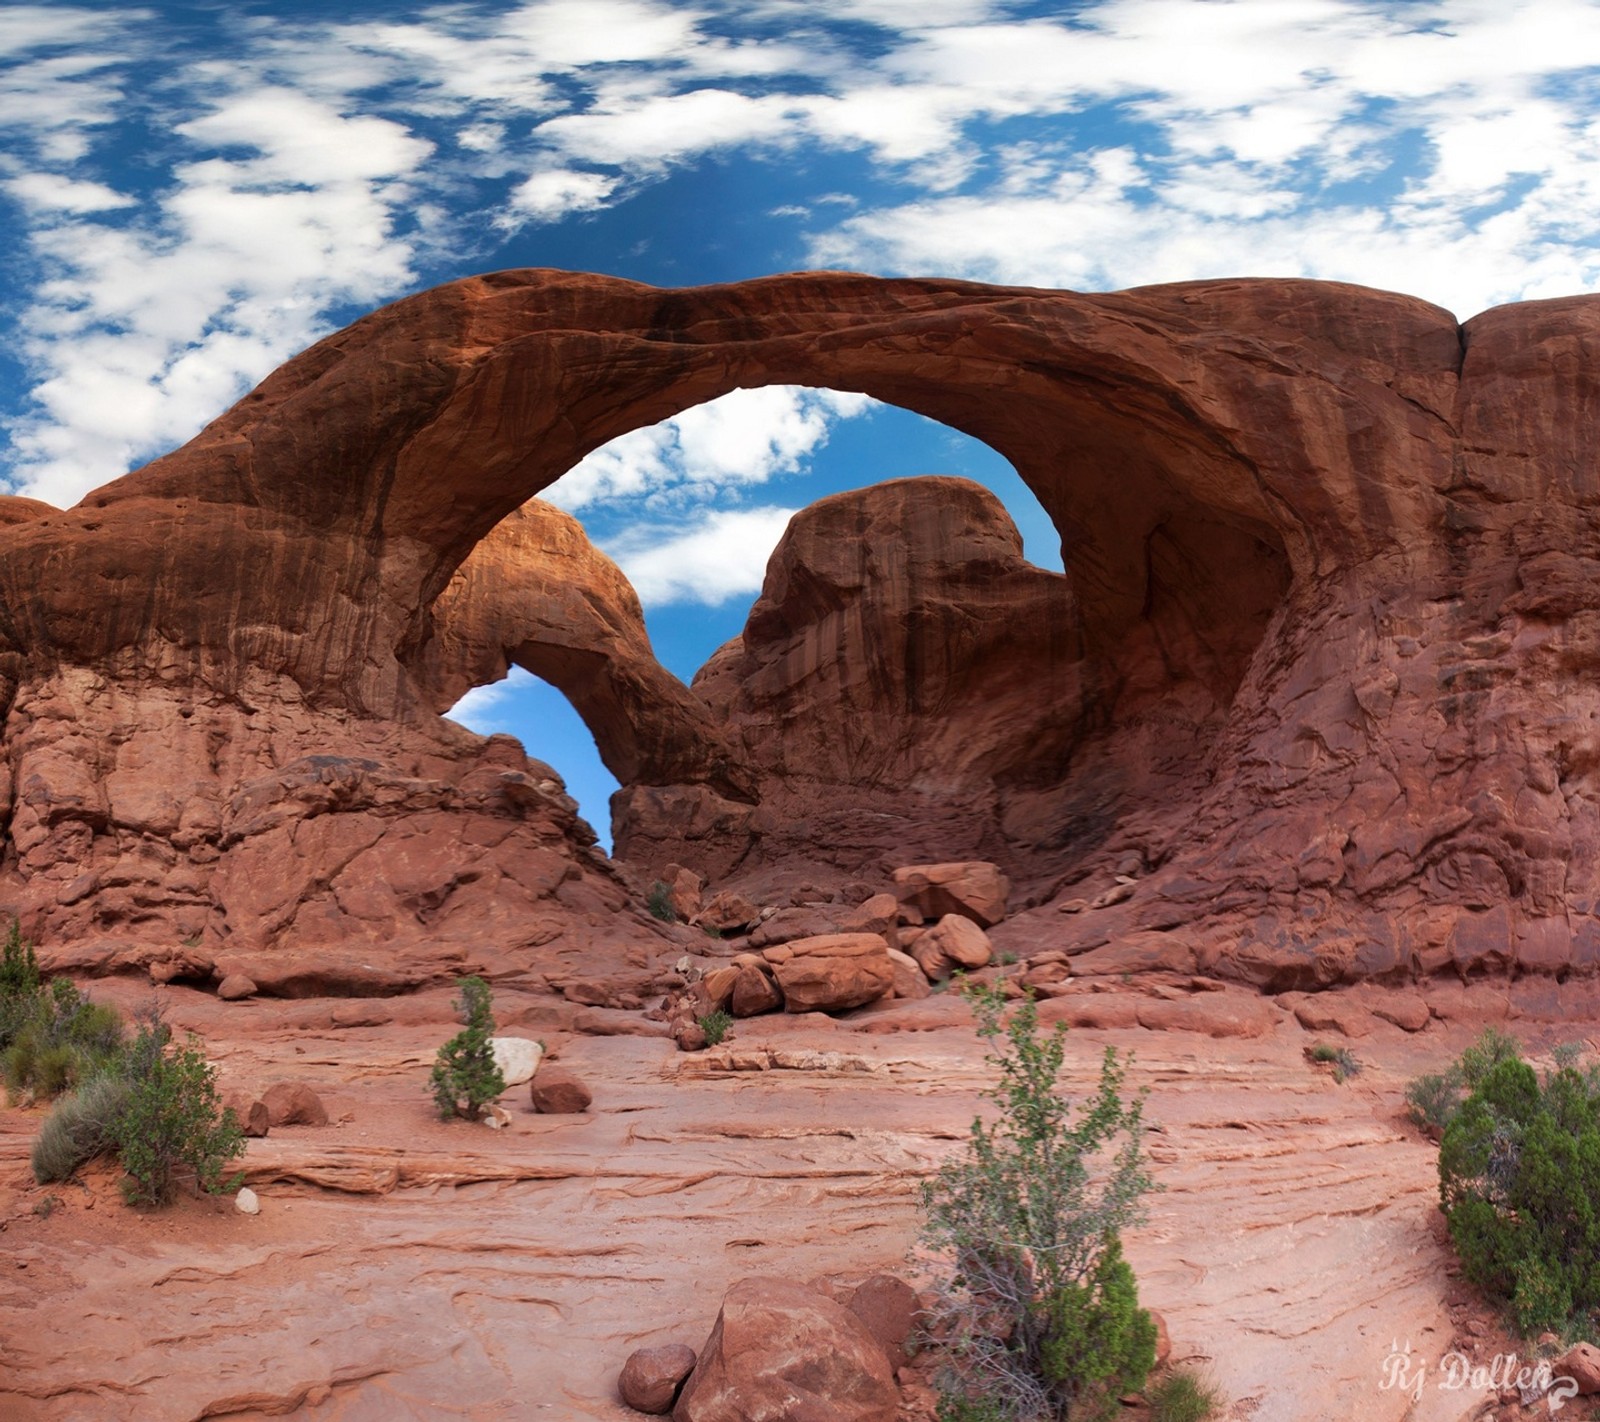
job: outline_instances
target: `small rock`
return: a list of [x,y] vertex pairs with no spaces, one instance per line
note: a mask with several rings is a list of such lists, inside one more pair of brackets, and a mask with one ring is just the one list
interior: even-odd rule
[[672,1034],[680,1051],[689,1052],[704,1050],[708,1045],[706,1034],[696,1021],[679,1022],[674,1028]]
[[685,1381],[696,1365],[697,1356],[693,1348],[681,1343],[637,1349],[626,1361],[618,1381],[619,1395],[628,1406],[645,1413],[661,1415],[671,1410]]
[[245,974],[234,973],[225,977],[219,985],[217,991],[218,998],[225,1001],[235,1001],[253,997],[258,991],[256,983]]
[[525,1083],[531,1079],[538,1069],[544,1049],[538,1042],[522,1038],[494,1037],[491,1042],[495,1063],[500,1070],[507,1088]]
[[575,1074],[558,1067],[547,1067],[540,1071],[530,1084],[530,1103],[534,1111],[544,1114],[577,1114],[587,1111],[592,1103],[592,1092]]
[[238,1212],[248,1215],[259,1215],[261,1208],[259,1199],[254,1191],[247,1187],[241,1187],[235,1196],[235,1205]]
[[1600,1347],[1581,1341],[1551,1365],[1555,1379],[1570,1377],[1577,1383],[1579,1395],[1593,1395],[1600,1392]]
[[319,1127],[328,1124],[327,1112],[316,1093],[304,1083],[276,1083],[263,1093],[262,1100],[271,1126],[300,1125]]

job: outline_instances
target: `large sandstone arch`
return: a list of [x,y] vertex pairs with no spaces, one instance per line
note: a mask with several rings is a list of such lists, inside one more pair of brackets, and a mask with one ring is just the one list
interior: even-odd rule
[[[1061,530],[1088,661],[1137,686],[1148,667],[1198,686],[1213,674],[1223,718],[1182,804],[1124,796],[1075,867],[1087,875],[1136,850],[1141,880],[1124,903],[1052,925],[1091,967],[1101,944],[1277,983],[1456,968],[1590,966],[1598,952],[1594,695],[1595,301],[1503,307],[1461,328],[1446,312],[1400,296],[1305,281],[1210,282],[1096,296],[820,273],[678,292],[555,272],[511,272],[457,283],[385,308],[292,361],[186,447],[59,513],[25,509],[0,537],[0,667],[17,696],[7,723],[9,871],[45,926],[139,920],[273,944],[289,929],[393,939],[458,893],[449,883],[394,897],[324,884],[292,910],[252,899],[240,857],[314,799],[319,822],[349,830],[352,796],[396,834],[427,763],[455,766],[440,784],[473,785],[472,750],[436,725],[437,600],[488,531],[595,446],[737,386],[781,381],[859,390],[963,429],[1009,457]],[[715,756],[687,756],[696,825],[769,841],[758,811],[728,811]],[[171,712],[162,792],[128,759],[157,703]],[[312,750],[332,744],[373,765],[332,791]],[[490,819],[532,801],[497,784]],[[284,767],[304,762],[318,790],[287,789]],[[459,789],[436,796],[427,813],[453,814]],[[557,811],[539,832],[568,843]]]

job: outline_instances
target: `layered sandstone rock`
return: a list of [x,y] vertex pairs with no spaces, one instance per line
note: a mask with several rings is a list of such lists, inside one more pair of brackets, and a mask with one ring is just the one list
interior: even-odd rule
[[[0,799],[6,896],[47,946],[109,933],[107,955],[188,940],[182,972],[241,972],[265,991],[395,990],[469,967],[531,972],[553,954],[624,957],[650,926],[595,935],[627,902],[548,768],[444,725],[434,714],[454,689],[523,656],[584,704],[607,757],[630,772],[618,805],[619,846],[649,869],[672,861],[716,878],[805,862],[870,878],[910,859],[996,861],[1020,888],[1005,932],[1043,937],[1102,974],[1158,962],[1296,988],[1364,976],[1585,969],[1600,961],[1599,538],[1592,521],[1600,302],[1590,297],[1501,308],[1468,323],[1407,297],[1300,281],[1201,282],[1097,296],[815,273],[684,291],[531,270],[474,278],[388,306],[298,356],[183,448],[60,512],[15,499],[0,511]],[[986,499],[963,485],[895,486],[821,507],[793,534],[746,635],[701,678],[711,717],[651,667],[626,591],[560,520],[534,512],[475,550],[505,518],[603,441],[737,387],[783,381],[858,390],[948,422],[1008,457],[1062,532],[1065,577],[1030,570]],[[1016,908],[1055,895],[1091,905],[1042,927]],[[523,597],[543,566],[596,595]]]

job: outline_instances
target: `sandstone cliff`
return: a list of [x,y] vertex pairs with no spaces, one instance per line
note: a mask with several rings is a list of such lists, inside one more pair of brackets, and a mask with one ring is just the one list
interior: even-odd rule
[[[69,512],[13,506],[0,530],[0,652],[6,888],[33,931],[59,938],[104,928],[196,937],[207,951],[380,944],[396,955],[461,912],[460,939],[545,933],[619,901],[548,772],[441,725],[443,695],[503,656],[588,665],[571,683],[614,764],[634,768],[619,810],[619,844],[725,871],[791,855],[868,871],[897,848],[880,827],[906,791],[931,826],[951,781],[995,785],[982,814],[964,802],[928,835],[1007,859],[1034,896],[1096,897],[1118,867],[1135,882],[1119,903],[1049,921],[1079,953],[1109,942],[1276,986],[1415,972],[1587,968],[1600,950],[1595,664],[1600,538],[1593,516],[1600,301],[1584,298],[1497,309],[1467,324],[1404,296],[1298,281],[1211,281],[1098,296],[817,273],[681,292],[536,270],[473,278],[386,307],[297,357],[181,450],[94,493]],[[1068,578],[1054,594],[1020,568],[999,574],[1026,604],[1056,607],[1032,652],[1058,704],[1020,764],[1030,707],[1005,709],[1003,734],[975,685],[1011,700],[996,673],[896,671],[907,696],[948,686],[948,717],[929,702],[904,707],[942,752],[858,786],[850,742],[778,716],[784,659],[816,657],[820,724],[856,724],[866,693],[881,727],[895,714],[871,665],[827,667],[828,612],[794,579],[802,568],[849,580],[795,535],[739,652],[721,657],[703,684],[736,736],[721,743],[698,706],[651,671],[635,635],[599,614],[563,642],[481,620],[451,581],[494,527],[601,442],[738,386],[779,381],[861,390],[983,438],[1013,462],[1061,531]],[[979,661],[990,615],[953,561],[943,617],[971,596]],[[544,852],[560,862],[523,904],[498,892]],[[902,496],[910,569],[922,527],[948,517]],[[767,791],[811,782],[826,816]],[[421,858],[431,882],[395,891],[396,864]],[[872,499],[814,517],[879,518]]]

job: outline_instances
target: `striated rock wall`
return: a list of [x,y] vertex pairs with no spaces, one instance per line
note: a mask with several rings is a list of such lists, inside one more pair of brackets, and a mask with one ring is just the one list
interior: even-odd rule
[[[1597,956],[1595,657],[1600,549],[1594,469],[1600,300],[1586,298],[1502,308],[1467,323],[1405,296],[1303,281],[1210,281],[1097,296],[819,273],[683,291],[535,270],[475,278],[395,303],[298,356],[184,448],[58,512],[15,500],[0,521],[1,822],[7,834],[2,889],[47,936],[122,926],[258,951],[434,941],[438,922],[481,895],[497,936],[544,912],[483,889],[481,834],[508,833],[489,857],[508,879],[524,853],[552,852],[601,900],[618,894],[544,769],[514,767],[535,789],[507,790],[500,750],[444,728],[435,714],[457,688],[518,659],[566,687],[629,782],[616,808],[619,847],[648,864],[669,856],[722,875],[800,859],[865,872],[912,848],[980,849],[1012,870],[1036,903],[1135,880],[1102,909],[1051,919],[1052,931],[1083,952],[1115,940],[1278,987],[1418,971],[1587,968]],[[960,427],[1009,457],[1062,532],[1066,583],[1012,564],[999,523],[952,488],[928,507],[901,489],[822,508],[792,536],[740,648],[720,654],[694,698],[653,669],[628,596],[575,539],[492,529],[592,447],[737,386],[778,381],[860,390]],[[409,825],[432,823],[426,854],[454,888],[380,906],[336,881]],[[570,568],[599,601],[517,601],[473,560]],[[890,587],[853,601],[882,641],[855,652],[840,591],[888,572]],[[1002,668],[1021,660],[1053,699],[1047,715]],[[852,529],[880,540],[899,521],[903,547],[864,561]],[[303,861],[304,890],[258,882]],[[1016,597],[1018,639],[987,589]],[[941,589],[924,605],[893,581]]]

